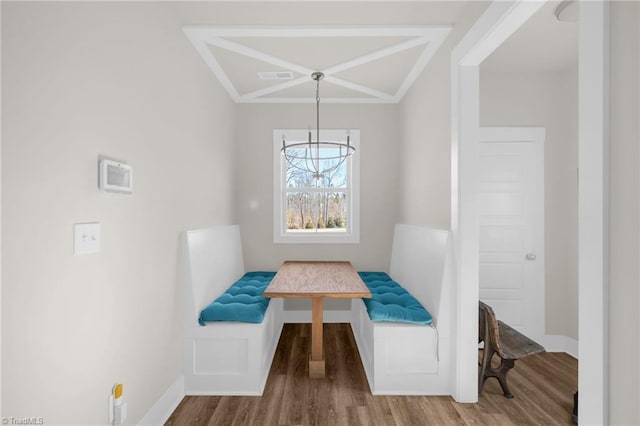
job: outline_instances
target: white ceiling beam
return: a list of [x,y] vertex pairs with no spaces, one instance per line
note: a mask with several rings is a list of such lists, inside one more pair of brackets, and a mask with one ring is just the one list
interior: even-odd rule
[[341,79],[334,76],[326,76],[325,81],[347,88],[356,91],[384,100],[394,101],[394,97],[388,94],[371,88]]
[[[388,104],[397,103],[394,98],[386,99],[375,98],[369,97],[371,98],[322,98],[322,104]],[[237,103],[257,103],[282,104],[286,103],[305,104],[311,104],[316,102],[314,98],[280,98],[274,97],[270,98],[264,97],[259,97],[251,100],[244,100],[240,99]]]
[[394,96],[397,102],[400,102],[408,90],[428,64],[448,35],[451,29],[442,29],[439,34],[431,39],[401,84],[398,90]]
[[254,91],[241,96],[237,101],[242,103],[282,90],[300,85],[310,81],[310,76],[305,76],[279,84],[265,88]]
[[328,75],[333,74],[380,59],[420,45],[428,43],[429,39],[425,37],[418,37],[379,50],[330,67],[323,72]]
[[[308,77],[301,77],[297,79],[251,92],[241,96],[235,88],[231,80],[225,73],[209,47],[211,45],[291,71],[308,76],[316,70],[288,61],[229,40],[222,37],[311,37],[315,38],[330,37],[411,37],[411,39],[341,63],[324,70],[326,76],[324,81],[371,96],[364,98],[323,98],[323,103],[395,103],[399,102],[436,52],[453,26],[442,26],[350,27],[332,28],[320,27],[259,27],[255,28],[239,27],[223,27],[185,26],[183,30],[194,46],[235,102],[242,103],[315,103],[315,97],[301,98],[270,98],[265,96],[306,82]],[[427,44],[425,48],[395,94],[391,95],[372,88],[335,77],[333,74],[386,57],[422,44]]]
[[198,32],[191,32],[185,31],[187,36],[191,41],[197,51],[211,70],[217,77],[222,85],[229,94],[233,100],[237,102],[239,94],[215,57],[208,47],[202,40]]
[[373,26],[363,27],[341,27],[337,28],[321,27],[271,27],[267,26],[250,28],[246,27],[222,27],[188,26],[183,27],[184,31],[218,37],[338,37],[414,37],[425,36],[429,37],[445,29],[451,29],[451,25],[432,26],[414,27],[410,26],[380,27]]
[[217,37],[207,37],[206,42],[221,48],[271,64],[292,71],[303,74],[307,74],[310,75],[314,70],[276,57],[272,55],[250,48],[241,44]]

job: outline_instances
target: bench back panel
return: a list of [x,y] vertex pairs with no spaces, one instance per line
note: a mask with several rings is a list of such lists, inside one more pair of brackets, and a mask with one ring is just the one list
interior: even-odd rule
[[446,282],[446,272],[450,240],[448,231],[432,228],[401,224],[396,224],[394,233],[390,269],[390,276],[399,283],[417,299],[421,302],[434,318],[439,318],[442,303],[443,287]]
[[202,309],[208,305],[244,274],[244,268],[239,225],[230,225],[228,226],[218,226],[186,232],[187,265],[186,265],[188,278],[185,305],[185,314],[197,324],[197,319]]

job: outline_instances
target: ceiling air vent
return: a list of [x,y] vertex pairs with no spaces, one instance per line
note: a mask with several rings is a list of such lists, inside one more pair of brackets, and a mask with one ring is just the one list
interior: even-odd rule
[[293,78],[293,76],[292,72],[286,71],[281,71],[279,72],[258,72],[258,77],[262,80],[289,80]]

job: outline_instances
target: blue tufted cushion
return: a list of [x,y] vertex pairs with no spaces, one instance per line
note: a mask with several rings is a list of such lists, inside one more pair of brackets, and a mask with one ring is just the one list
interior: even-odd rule
[[391,279],[388,274],[387,274],[383,272],[358,272],[362,280],[366,283],[370,282],[371,281],[391,281]]
[[255,323],[260,323],[264,320],[264,315],[269,304],[270,299],[262,297],[262,295],[268,285],[275,275],[275,272],[256,271],[258,272],[248,272],[201,312],[199,320],[200,325],[205,325],[205,322],[222,321],[229,321]]
[[401,286],[390,278],[389,275],[383,272],[359,272],[360,276],[371,292],[372,298],[363,298],[366,307],[371,320],[375,322],[396,322],[418,324],[432,324],[432,316],[420,303],[417,299],[411,295]]

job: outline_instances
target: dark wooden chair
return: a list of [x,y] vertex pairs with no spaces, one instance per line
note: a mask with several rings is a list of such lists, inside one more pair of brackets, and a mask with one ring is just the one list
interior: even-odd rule
[[[526,356],[546,351],[542,346],[501,321],[497,320],[491,307],[479,301],[479,342],[485,342],[479,369],[478,395],[481,394],[485,382],[489,377],[494,377],[499,381],[505,397],[514,398],[507,384],[507,373],[514,367],[515,361]],[[499,367],[493,367],[491,361],[496,353],[501,359]]]

